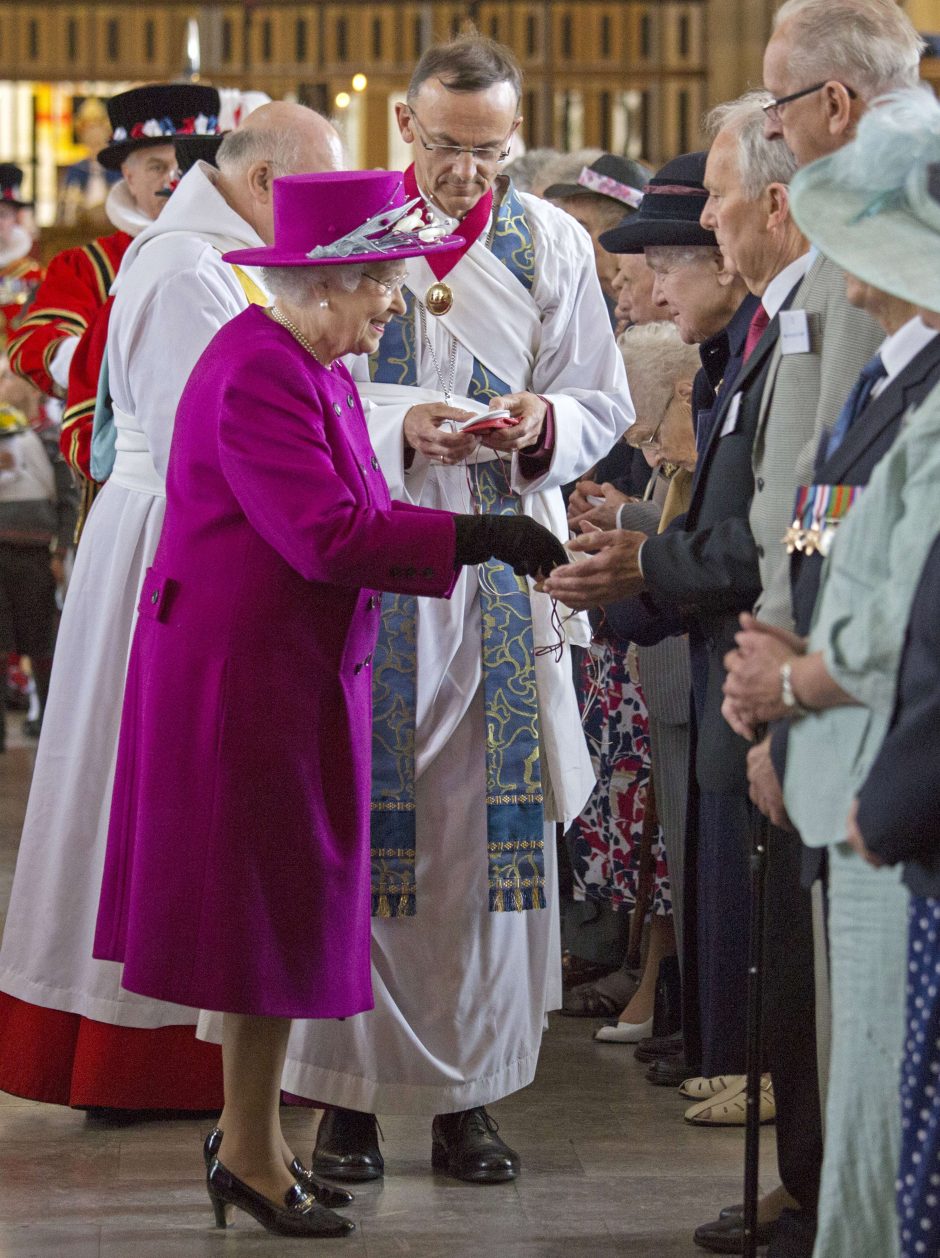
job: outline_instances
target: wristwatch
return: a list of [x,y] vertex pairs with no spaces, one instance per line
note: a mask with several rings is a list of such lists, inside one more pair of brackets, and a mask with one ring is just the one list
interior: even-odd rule
[[809,714],[810,710],[801,704],[795,695],[792,684],[792,674],[793,660],[788,660],[780,666],[781,701],[786,711],[788,718],[793,719],[799,718]]

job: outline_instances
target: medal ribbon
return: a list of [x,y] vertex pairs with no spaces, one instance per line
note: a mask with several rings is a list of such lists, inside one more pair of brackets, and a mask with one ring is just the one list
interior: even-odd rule
[[862,492],[863,486],[855,485],[824,485],[801,486],[797,491],[794,508],[793,523],[784,539],[789,551],[798,550],[811,554],[816,550],[827,551],[839,522],[843,519]]

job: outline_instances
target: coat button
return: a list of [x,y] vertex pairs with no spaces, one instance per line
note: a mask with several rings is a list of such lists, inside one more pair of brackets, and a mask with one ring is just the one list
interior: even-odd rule
[[154,606],[158,603],[160,595],[160,590],[154,590],[151,596],[151,602]]
[[377,471],[379,467],[377,456],[373,455],[371,458],[371,465],[373,470]]
[[765,484],[764,478],[758,477],[757,481],[757,485],[758,491],[763,491]]
[[430,567],[425,567],[422,572],[423,577],[427,579],[431,579],[435,576],[435,572],[434,568]]
[[765,555],[765,550],[762,545],[758,545],[757,551],[759,558],[763,559]]
[[373,657],[371,651],[365,658],[364,665],[367,666],[371,664]]
[[346,399],[347,405],[350,409],[354,409],[354,399],[352,395],[348,394]]
[[333,402],[333,408],[336,415],[341,415],[342,411],[341,405],[337,402]]
[[355,675],[358,675],[362,670],[363,665],[360,663],[356,663],[353,670]]

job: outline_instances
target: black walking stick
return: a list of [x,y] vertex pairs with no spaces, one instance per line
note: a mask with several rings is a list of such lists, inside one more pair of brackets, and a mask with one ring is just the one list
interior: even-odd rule
[[745,1149],[743,1258],[756,1258],[762,1064],[762,997],[765,903],[765,879],[769,822],[755,807],[751,824],[750,883],[750,921],[747,993],[746,1098],[746,1134]]

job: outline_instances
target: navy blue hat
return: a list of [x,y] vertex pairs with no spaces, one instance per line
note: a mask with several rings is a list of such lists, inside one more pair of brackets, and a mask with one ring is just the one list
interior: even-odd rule
[[12,163],[0,163],[0,204],[8,205],[15,209],[26,208],[33,203],[23,200],[21,194],[21,187],[23,179],[23,171],[19,166]]
[[646,246],[718,246],[714,233],[701,227],[699,220],[708,195],[703,183],[707,153],[702,151],[682,155],[666,163],[644,189],[643,199],[636,213],[626,216],[617,226],[602,234],[599,239],[603,248],[612,253],[642,253]]
[[118,94],[108,101],[107,107],[113,133],[110,143],[98,153],[97,160],[108,169],[118,169],[130,153],[141,148],[164,144],[172,144],[177,134],[206,137],[206,142],[219,134],[220,96],[215,88],[194,84],[154,84]]

